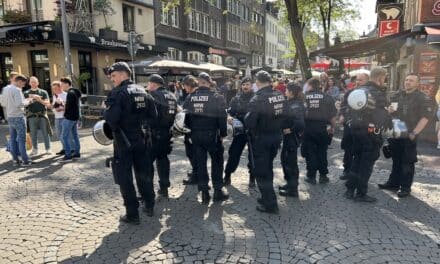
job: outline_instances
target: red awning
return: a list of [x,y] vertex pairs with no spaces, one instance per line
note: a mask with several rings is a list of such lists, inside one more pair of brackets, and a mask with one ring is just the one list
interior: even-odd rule
[[440,28],[429,27],[425,27],[425,30],[428,36],[427,37],[427,43],[432,44],[439,44],[440,42]]
[[[356,69],[369,66],[370,64],[371,63],[361,62],[352,62],[346,61],[344,64],[345,68],[348,69]],[[311,64],[311,68],[314,69],[323,69],[327,70],[330,66],[330,62],[318,62],[320,63],[315,63]]]

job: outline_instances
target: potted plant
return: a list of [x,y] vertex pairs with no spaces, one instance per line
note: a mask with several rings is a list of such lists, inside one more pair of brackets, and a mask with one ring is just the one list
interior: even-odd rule
[[24,23],[33,21],[31,16],[28,12],[16,9],[12,9],[14,10],[7,10],[2,17],[2,19],[5,23],[9,23],[13,24],[18,23]]
[[105,27],[100,29],[99,30],[99,37],[104,39],[111,40],[117,40],[117,31],[112,30],[112,25],[109,25],[107,20],[107,16],[112,15],[116,13],[112,6],[112,2],[109,0],[95,0],[93,7],[94,11],[100,15],[102,15],[104,19]]

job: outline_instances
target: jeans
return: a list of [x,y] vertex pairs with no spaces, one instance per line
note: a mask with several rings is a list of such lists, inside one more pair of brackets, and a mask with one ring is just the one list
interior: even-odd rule
[[30,162],[26,151],[26,121],[24,117],[11,117],[13,118],[8,118],[9,129],[11,145],[11,153],[13,157],[14,160],[18,160],[18,155],[16,154],[20,153],[20,155],[24,163]]
[[[65,156],[69,158],[71,157],[71,151],[73,150],[75,155],[80,153],[80,146],[79,137],[77,131],[77,122],[79,121],[74,121],[66,119],[64,119],[62,123],[62,142],[65,152]],[[72,147],[71,144],[71,138],[73,138]]]
[[38,130],[41,130],[45,146],[45,149],[48,150],[50,149],[50,141],[49,134],[47,128],[46,119],[42,117],[30,117],[28,120],[29,124],[29,128],[32,140],[33,149],[38,150]]

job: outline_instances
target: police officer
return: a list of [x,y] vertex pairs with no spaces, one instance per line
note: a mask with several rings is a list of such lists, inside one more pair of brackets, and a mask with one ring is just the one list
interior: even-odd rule
[[[198,184],[198,181],[196,165],[196,160],[194,157],[194,148],[191,139],[191,134],[187,132],[184,136],[185,153],[189,160],[191,165],[191,172],[188,173],[188,178],[183,180],[183,184],[186,185],[194,185]],[[188,76],[185,76],[182,82],[184,88],[187,95],[194,93],[196,91],[198,84],[197,80],[194,76],[190,75],[186,75]]]
[[120,218],[120,221],[133,224],[139,224],[139,215],[138,210],[139,204],[133,182],[132,168],[134,168],[135,175],[139,191],[145,204],[145,210],[148,216],[153,216],[154,198],[154,194],[152,178],[150,174],[150,163],[144,130],[142,129],[153,121],[158,116],[154,105],[153,98],[145,92],[143,88],[134,84],[130,79],[131,72],[127,63],[123,62],[113,63],[109,70],[114,87],[106,100],[107,108],[104,114],[104,118],[111,128],[113,133],[114,159],[112,166],[114,177],[119,185],[126,210],[126,214]]
[[[340,120],[344,127],[342,140],[341,141],[341,147],[344,151],[343,164],[344,169],[343,174],[340,178],[342,180],[347,180],[349,171],[353,162],[354,155],[353,154],[353,143],[352,138],[351,129],[349,125],[350,117],[348,116],[349,112],[347,101],[348,97],[353,90],[350,90],[344,94],[344,97],[341,103],[340,112]],[[366,84],[369,80],[369,75],[366,73],[357,74],[356,79],[355,89]]]
[[193,144],[195,157],[197,166],[198,188],[202,193],[202,202],[206,204],[209,203],[210,198],[208,186],[209,178],[207,167],[207,152],[211,158],[212,176],[211,174],[214,191],[214,202],[228,199],[228,196],[222,190],[223,184],[222,180],[223,168],[223,156],[224,148],[222,142],[223,138],[227,136],[226,119],[227,117],[224,98],[210,89],[212,81],[210,77],[207,73],[203,72],[198,75],[199,86],[195,92],[189,95],[185,101],[184,108],[188,110],[185,120],[186,125],[191,129],[191,140]]
[[379,188],[398,191],[397,194],[400,198],[410,195],[415,169],[415,162],[417,162],[417,137],[426,126],[428,122],[434,115],[433,101],[422,92],[418,90],[419,84],[419,76],[413,73],[409,73],[406,77],[404,85],[404,89],[399,90],[395,95],[391,97],[391,104],[389,111],[393,117],[405,122],[410,133],[408,138],[403,138],[389,139],[393,163],[392,170],[388,180],[383,184],[378,184]]
[[320,184],[329,182],[329,178],[327,177],[328,171],[327,151],[330,144],[334,131],[336,114],[337,112],[333,98],[325,93],[321,90],[319,80],[312,78],[307,82],[310,89],[305,96],[306,111],[305,120],[305,127],[303,141],[303,151],[306,161],[307,174],[305,181],[311,184],[316,184],[316,174],[318,170],[320,174],[319,179]]
[[386,94],[386,89],[384,85],[387,74],[386,70],[382,68],[372,68],[370,75],[370,81],[357,89],[365,89],[369,94],[369,106],[359,110],[349,109],[351,132],[353,136],[353,147],[354,159],[349,173],[349,177],[346,183],[347,190],[344,196],[348,199],[354,199],[361,202],[374,202],[378,199],[367,195],[368,187],[368,182],[374,167],[375,161],[379,158],[380,152],[380,148],[382,144],[382,136],[381,134],[384,129],[390,128],[391,122],[388,113],[385,109],[388,105]]
[[279,187],[279,194],[282,196],[298,197],[298,186],[299,170],[297,160],[297,149],[300,144],[300,139],[304,131],[305,124],[304,121],[305,110],[304,103],[304,96],[302,92],[302,87],[301,87],[291,82],[287,85],[286,93],[287,101],[287,112],[285,115],[287,119],[283,126],[283,144],[281,152],[281,162],[284,174],[284,178],[288,184]]
[[285,96],[276,90],[273,90],[271,85],[272,79],[271,75],[265,71],[259,71],[256,75],[256,85],[258,89],[254,96],[249,103],[249,111],[245,118],[245,125],[249,131],[250,135],[250,141],[255,167],[252,172],[256,179],[261,195],[261,199],[258,199],[258,203],[257,210],[262,212],[278,214],[278,206],[273,184],[273,161],[277,154],[281,141],[281,130],[285,111],[286,103]]
[[[241,92],[238,96],[233,97],[230,103],[229,114],[232,118],[238,119],[240,122],[244,123],[244,117],[248,111],[248,107],[250,99],[254,96],[252,89],[252,81],[250,77],[244,77],[241,82]],[[231,174],[237,169],[240,159],[240,157],[247,142],[247,136],[244,130],[243,133],[232,135],[234,136],[228,152],[228,160],[225,169],[224,185],[231,185]],[[251,173],[250,174],[249,183],[249,187],[255,187],[255,179]],[[250,165],[248,162],[249,172],[251,171]]]
[[[168,189],[170,186],[170,181],[169,177],[170,173],[170,162],[168,156],[172,150],[172,144],[171,139],[172,137],[170,129],[173,125],[177,109],[177,100],[174,95],[164,87],[164,80],[159,74],[152,74],[149,79],[148,89],[155,101],[155,105],[157,110],[158,116],[152,127],[152,163],[156,162],[157,172],[159,176],[159,182],[160,188],[158,192],[160,194],[164,197],[168,197]],[[153,163],[151,167],[153,176],[154,174],[154,167]]]

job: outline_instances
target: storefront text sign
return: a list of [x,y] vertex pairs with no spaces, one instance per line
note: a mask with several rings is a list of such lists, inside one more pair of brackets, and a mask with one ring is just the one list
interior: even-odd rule
[[433,23],[440,22],[440,0],[424,0],[419,2],[421,3],[420,7],[419,16],[420,23]]
[[390,20],[386,21],[381,21],[380,24],[379,37],[382,37],[391,35],[399,33],[400,25],[400,21],[398,20]]

